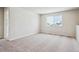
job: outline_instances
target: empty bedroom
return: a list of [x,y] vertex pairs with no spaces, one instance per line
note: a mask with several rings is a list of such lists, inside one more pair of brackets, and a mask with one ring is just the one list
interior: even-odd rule
[[[79,8],[77,7],[5,7],[2,12],[0,7],[0,12],[1,14],[3,11],[3,16],[0,15],[0,20],[1,21],[1,17],[3,17],[2,21],[4,22],[1,22],[0,23],[0,30],[0,34],[3,33],[2,35],[4,35],[2,38],[4,39],[0,39],[0,52],[79,52],[79,30],[78,32],[79,28]],[[3,23],[3,29],[1,29],[2,26],[1,25]],[[2,30],[4,31],[1,31]]]

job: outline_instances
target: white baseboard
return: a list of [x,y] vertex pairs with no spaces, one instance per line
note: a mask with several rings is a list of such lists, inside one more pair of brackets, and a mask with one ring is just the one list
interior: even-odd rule
[[27,35],[26,34],[24,35],[19,36],[7,39],[5,39],[11,41],[14,40],[18,39],[24,37],[25,37],[36,34],[38,33],[31,33]]

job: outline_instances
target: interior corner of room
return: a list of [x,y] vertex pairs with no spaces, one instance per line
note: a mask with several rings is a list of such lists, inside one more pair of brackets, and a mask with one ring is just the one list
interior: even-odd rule
[[[79,14],[79,8],[74,8],[73,6],[73,8],[68,10],[64,10],[65,9],[60,7],[62,9],[63,9],[62,11],[60,10],[56,12],[50,12],[50,10],[47,11],[49,12],[45,13],[46,12],[42,9],[45,9],[45,8],[41,9],[43,8],[41,8],[40,12],[36,13],[37,11],[36,11],[35,13],[34,8],[29,7],[25,8],[21,8],[17,7],[18,8],[14,7],[16,8],[12,7],[6,7],[4,8],[0,7],[0,38],[4,38],[3,37],[10,39],[10,38],[13,39],[25,36],[28,36],[32,34],[39,33],[47,33],[56,35],[60,35],[67,36],[76,37],[77,28],[75,27],[78,27],[79,21],[79,16],[78,18]],[[46,21],[46,18],[50,16],[54,16],[55,15],[61,15],[63,20],[62,19],[63,25],[62,27],[57,27],[49,26]],[[50,9],[51,8],[46,8],[48,9]],[[40,8],[36,9],[38,10]]]

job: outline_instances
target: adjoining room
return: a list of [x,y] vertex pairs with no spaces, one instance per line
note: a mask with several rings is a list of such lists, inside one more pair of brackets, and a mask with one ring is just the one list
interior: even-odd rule
[[0,7],[0,39],[3,39],[4,37],[4,8]]

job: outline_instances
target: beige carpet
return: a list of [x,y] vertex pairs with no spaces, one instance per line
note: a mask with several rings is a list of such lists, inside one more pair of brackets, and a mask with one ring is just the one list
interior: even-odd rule
[[75,52],[79,51],[79,44],[74,38],[70,38],[66,37],[53,35],[43,34],[38,34],[34,35],[31,36],[27,37],[26,37],[19,39],[11,41],[1,40],[0,41],[0,51],[7,52]]

